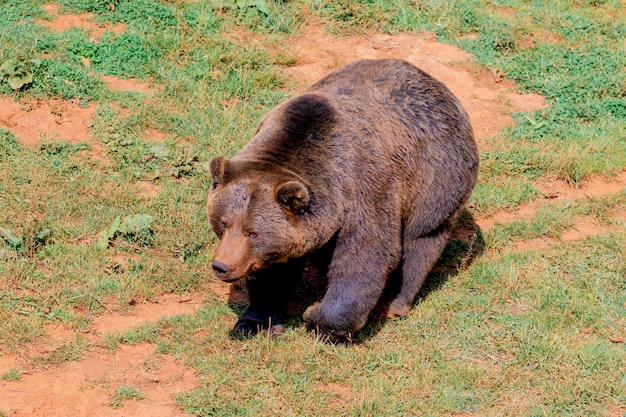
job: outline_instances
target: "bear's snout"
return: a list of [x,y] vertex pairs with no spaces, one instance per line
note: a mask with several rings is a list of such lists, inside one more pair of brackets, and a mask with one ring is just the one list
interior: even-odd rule
[[249,251],[250,247],[248,240],[239,230],[235,230],[227,229],[222,236],[214,254],[212,262],[212,268],[219,279],[225,282],[234,282],[246,276],[250,273],[253,266]]
[[233,266],[221,261],[214,259],[212,262],[212,267],[214,271],[216,276],[221,280],[225,282],[233,282],[239,280],[241,277],[241,273],[235,268]]
[[227,273],[229,269],[228,265],[216,260],[213,260],[212,265],[213,270],[219,275],[223,275]]

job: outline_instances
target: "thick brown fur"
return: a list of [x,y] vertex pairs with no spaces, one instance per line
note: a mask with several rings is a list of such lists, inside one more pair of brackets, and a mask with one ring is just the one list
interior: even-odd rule
[[319,252],[330,253],[326,270],[328,285],[323,300],[305,310],[304,319],[311,327],[339,336],[347,336],[363,327],[382,294],[391,273],[400,269],[401,284],[386,306],[391,314],[407,314],[426,276],[440,255],[450,235],[451,228],[474,187],[478,170],[478,153],[468,116],[452,93],[441,83],[407,62],[391,59],[357,61],[335,71],[298,96],[276,107],[261,122],[252,140],[234,158],[215,157],[210,164],[213,183],[207,205],[211,226],[220,239],[213,261],[215,272],[224,281],[247,280],[250,305],[235,327],[252,334],[262,327],[280,326],[281,313],[289,292],[308,258]]

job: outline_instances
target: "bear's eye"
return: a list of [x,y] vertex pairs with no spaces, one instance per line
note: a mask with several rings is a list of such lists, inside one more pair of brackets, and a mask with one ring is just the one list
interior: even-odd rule
[[252,231],[248,233],[248,237],[251,238],[255,238],[259,235],[257,234],[259,233]]
[[211,190],[215,190],[218,187],[219,183],[215,181],[214,181],[211,186]]
[[227,227],[227,225],[226,221],[224,221],[222,220],[220,224],[221,228],[226,229]]

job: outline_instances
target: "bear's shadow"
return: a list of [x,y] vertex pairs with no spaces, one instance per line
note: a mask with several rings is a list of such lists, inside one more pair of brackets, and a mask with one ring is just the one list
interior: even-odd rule
[[[482,232],[469,211],[465,209],[461,215],[450,239],[436,264],[430,272],[414,301],[413,307],[419,309],[418,305],[432,293],[438,290],[451,278],[470,266],[474,260],[484,252],[485,242]],[[325,282],[313,272],[309,274],[306,267],[302,279],[297,286],[286,308],[285,327],[300,327],[304,325],[302,315],[308,306],[322,299],[325,291]],[[354,343],[360,343],[376,335],[383,327],[385,323],[390,317],[380,303],[372,313],[365,327],[356,333],[349,342]],[[228,302],[229,307],[239,316],[244,312],[247,306],[247,300],[244,289],[241,284],[231,284]],[[233,333],[233,338],[240,338],[237,334]],[[394,276],[389,279],[390,284],[394,280]]]

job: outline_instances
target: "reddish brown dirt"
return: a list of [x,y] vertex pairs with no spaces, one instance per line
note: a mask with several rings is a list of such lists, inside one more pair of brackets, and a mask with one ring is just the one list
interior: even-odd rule
[[429,34],[415,35],[411,34],[389,35],[374,32],[340,38],[327,34],[321,25],[305,25],[288,49],[297,55],[296,64],[287,70],[288,75],[294,80],[297,90],[301,90],[336,68],[357,59],[402,58],[412,63],[446,84],[460,100],[470,116],[479,145],[484,146],[483,139],[514,123],[511,113],[536,110],[545,107],[543,97],[533,94],[520,94],[512,83],[494,76],[487,71],[480,71],[472,56],[456,47],[439,43]]
[[599,176],[591,178],[578,187],[573,186],[564,181],[556,179],[547,179],[535,185],[537,189],[549,198],[564,199],[578,199],[587,197],[594,198],[610,195],[618,194],[626,189],[626,170],[618,173],[613,177],[608,178]]
[[609,417],[624,417],[622,416],[626,415],[626,406],[618,406],[620,407],[613,408],[613,409],[609,411]]
[[45,3],[42,7],[48,14],[51,20],[36,19],[35,23],[42,25],[53,31],[59,32],[75,28],[85,29],[89,34],[92,41],[99,39],[107,30],[110,30],[117,36],[126,30],[125,24],[121,23],[112,26],[96,24],[92,13],[83,13],[78,15],[68,14],[60,14],[58,5],[54,3]]
[[[0,409],[8,416],[49,416],[92,415],[172,416],[185,415],[175,406],[173,394],[195,388],[199,382],[192,369],[169,355],[158,355],[154,353],[155,346],[150,344],[131,346],[122,345],[113,353],[104,347],[103,335],[124,331],[143,323],[155,322],[161,318],[179,314],[191,314],[201,305],[197,299],[188,296],[164,295],[152,303],[139,304],[128,314],[115,312],[96,318],[84,334],[92,345],[79,361],[67,362],[58,365],[36,366],[33,362],[34,358],[43,357],[72,340],[74,332],[58,324],[49,324],[44,327],[48,337],[22,346],[18,354],[0,356],[0,375],[11,369],[18,369],[23,372],[20,381],[10,382],[0,381]],[[143,399],[123,401],[123,408],[113,408],[111,404],[119,386],[130,386],[136,389],[143,395]]]
[[[104,347],[93,348],[78,362],[68,362],[31,372],[24,373],[18,382],[0,382],[1,406],[5,415],[13,417],[26,416],[50,417],[57,416],[118,416],[123,415],[139,417],[170,416],[178,416],[185,415],[175,405],[173,394],[190,390],[200,382],[191,369],[171,356],[155,354],[155,346],[151,344],[140,344],[133,346],[121,345],[113,355]],[[139,391],[144,399],[130,399],[122,401],[122,408],[116,408],[111,406],[119,386],[129,386]]]
[[352,391],[352,387],[338,383],[333,382],[322,385],[318,391],[330,393],[333,397],[330,404],[330,408],[344,409],[351,405],[354,401],[354,396]]
[[145,93],[150,91],[150,87],[149,83],[137,80],[135,78],[123,79],[113,76],[105,75],[100,78],[104,81],[108,88],[114,91],[123,91],[140,92]]
[[95,106],[82,107],[63,100],[52,100],[45,102],[26,100],[20,103],[8,97],[0,97],[0,124],[12,131],[22,146],[34,147],[46,140],[59,140],[74,143],[89,141],[89,132],[95,112]]
[[[200,303],[194,298],[166,295],[154,303],[140,303],[126,314],[116,311],[97,317],[83,334],[91,344],[80,360],[38,367],[35,361],[72,340],[75,332],[57,324],[45,325],[47,336],[20,348],[19,354],[0,356],[0,375],[13,368],[23,371],[22,380],[14,382],[0,381],[0,410],[8,416],[130,415],[135,416],[173,416],[182,414],[173,403],[172,393],[193,389],[200,382],[191,369],[170,356],[155,354],[153,345],[121,346],[113,353],[103,348],[102,336],[112,332],[123,331],[142,323],[155,321],[167,315],[193,313]],[[517,93],[513,84],[505,80],[499,72],[483,70],[472,59],[470,55],[454,47],[437,43],[431,36],[403,34],[394,36],[371,32],[366,34],[338,38],[325,33],[321,25],[310,24],[303,27],[298,35],[282,47],[296,55],[295,65],[285,71],[298,92],[335,68],[356,59],[398,57],[412,62],[448,85],[459,98],[470,115],[480,147],[485,147],[484,138],[513,123],[511,112],[535,110],[545,106],[540,96]],[[90,140],[89,134],[95,107],[84,108],[62,101],[16,103],[12,99],[0,97],[0,125],[10,129],[24,146],[37,146],[44,140],[62,140],[72,142],[87,142],[95,148],[99,145]],[[536,186],[552,199],[595,197],[622,191],[626,182],[626,173],[621,173],[614,179],[594,178],[577,190],[557,181],[546,181]],[[109,27],[96,24],[92,14],[86,13],[76,16],[59,14],[57,4],[49,3],[44,5],[52,20],[36,22],[56,31],[77,27],[86,30],[95,42],[107,29],[118,35],[124,30],[124,25]],[[483,229],[533,214],[537,206],[530,204],[515,211],[498,213],[488,219],[475,219]],[[245,302],[245,295],[237,288],[214,280],[209,286],[217,298],[234,302]],[[562,241],[579,239],[594,233],[605,233],[604,229],[582,218],[573,230],[563,234]],[[110,406],[118,386],[128,385],[140,391],[145,398],[141,400],[127,400],[119,410]],[[103,77],[111,90],[147,92],[149,85],[140,81]],[[353,400],[346,388],[337,384],[328,384],[320,389],[334,394],[339,402],[348,402]],[[159,192],[152,182],[142,181],[137,184],[138,191],[149,199]],[[545,247],[555,243],[550,240],[538,239],[524,244]],[[159,132],[144,132],[147,139],[159,142],[165,137]],[[249,43],[259,41],[258,37],[243,34],[238,41]]]
[[[478,217],[474,219],[483,232],[493,229],[497,224],[507,224],[522,219],[532,217],[540,206],[548,204],[556,204],[562,201],[570,201],[587,198],[597,198],[616,194],[626,191],[626,171],[622,171],[610,178],[595,176],[577,188],[563,181],[555,179],[547,179],[535,184],[536,188],[543,193],[545,199],[523,204],[512,210],[502,210],[489,217]],[[611,226],[603,225],[593,219],[578,217],[573,220],[573,226],[563,231],[559,238],[539,237],[524,241],[515,242],[506,250],[520,251],[545,249],[559,243],[568,243],[582,240],[586,238],[609,233],[617,228],[626,228],[626,212],[618,212],[613,217]]]
[[160,188],[161,187],[153,182],[149,181],[139,180],[141,181],[137,181],[136,186],[138,194],[148,199],[151,199],[159,195]]
[[[564,201],[587,198],[597,198],[610,195],[614,195],[626,190],[626,170],[618,173],[613,177],[608,178],[599,176],[590,179],[581,185],[577,187],[572,186],[564,181],[556,179],[546,179],[535,184],[536,188],[553,204]],[[507,224],[522,218],[530,217],[537,209],[542,204],[546,203],[542,201],[536,201],[529,203],[520,205],[515,210],[502,210],[489,217],[476,218],[476,221],[481,229],[486,230],[493,228],[495,224]],[[584,228],[587,232],[592,232],[593,227],[580,225],[580,228]],[[601,233],[603,230],[598,225],[597,233],[589,233],[593,235]]]
[[170,294],[166,294],[161,297],[155,302],[138,304],[133,310],[131,314],[126,314],[115,312],[95,318],[87,330],[99,336],[109,333],[119,332],[147,322],[156,322],[159,318],[182,314],[192,314],[200,305],[199,301],[189,296],[182,296]]

